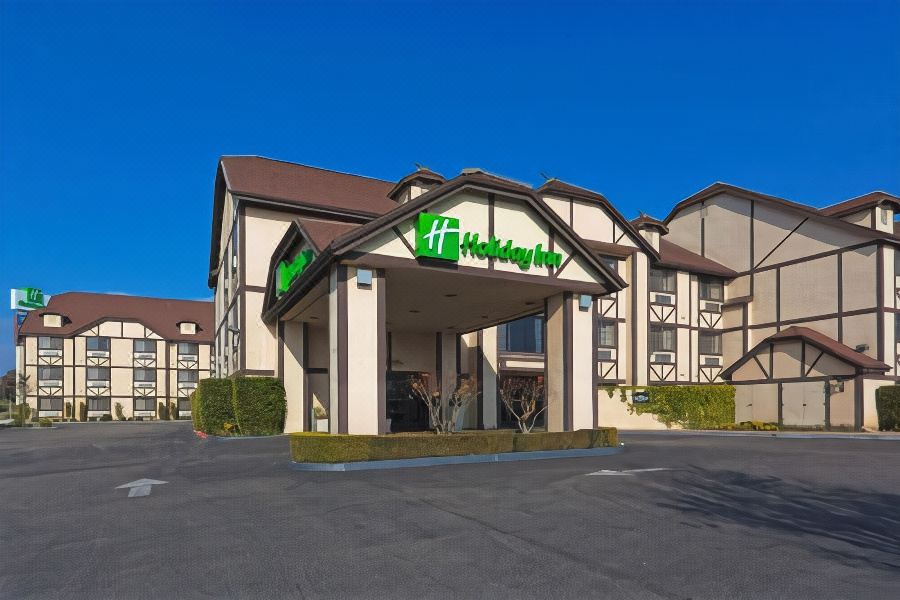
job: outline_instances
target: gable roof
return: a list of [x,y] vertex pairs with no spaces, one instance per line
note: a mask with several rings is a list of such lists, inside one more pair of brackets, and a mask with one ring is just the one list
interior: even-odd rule
[[834,217],[841,217],[886,203],[892,203],[896,208],[900,208],[900,197],[895,196],[881,191],[874,191],[818,210],[821,214]]
[[877,372],[882,373],[891,369],[888,365],[853,349],[816,330],[801,326],[791,326],[766,338],[728,368],[723,370],[720,376],[725,379],[729,379],[733,373],[762,349],[772,343],[801,340],[814,346],[846,363],[856,367],[858,372]]
[[600,204],[620,226],[623,230],[627,232],[635,243],[652,258],[658,258],[658,253],[653,247],[637,230],[612,204],[606,197],[597,192],[556,179],[550,179],[534,191],[538,194],[560,195],[588,201]]
[[[270,321],[279,309],[304,293],[314,280],[324,273],[328,264],[335,258],[348,252],[373,237],[411,217],[449,194],[468,187],[482,190],[495,191],[520,198],[550,223],[552,227],[572,248],[573,254],[580,254],[591,266],[602,274],[616,291],[625,287],[626,283],[616,272],[609,269],[577,234],[527,186],[476,170],[468,170],[444,184],[397,207],[392,211],[339,236],[324,248],[309,267],[295,282],[295,287],[270,304],[266,303],[263,309],[263,320]],[[287,233],[279,247],[286,247],[290,242]]]
[[[83,292],[67,292],[51,296],[48,307],[28,313],[19,331],[19,335],[46,335],[60,337],[71,337],[103,321],[118,320],[139,322],[166,340],[211,343],[214,338],[214,303],[209,301],[197,301]],[[63,327],[45,327],[41,316],[45,314],[61,314],[64,318]],[[178,326],[179,322],[195,322],[198,326],[196,335],[182,335]]]
[[717,276],[727,278],[737,277],[737,272],[715,261],[692,252],[661,237],[660,242],[660,255],[659,266],[673,268],[700,274]]
[[824,223],[872,240],[886,240],[898,242],[900,238],[889,233],[854,224],[829,215],[823,214],[820,210],[813,207],[757,192],[722,182],[717,182],[709,186],[676,204],[664,221],[667,226],[677,214],[686,208],[702,202],[719,194],[723,193],[743,199],[761,201],[802,215],[813,221]]

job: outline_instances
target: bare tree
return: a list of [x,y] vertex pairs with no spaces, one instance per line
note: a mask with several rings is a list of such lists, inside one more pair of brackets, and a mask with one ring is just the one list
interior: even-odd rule
[[530,433],[533,429],[540,414],[546,409],[546,405],[538,410],[538,405],[544,399],[544,389],[543,378],[535,377],[527,377],[507,376],[502,378],[500,389],[500,399],[511,415],[515,417],[519,428],[522,433]]
[[432,390],[429,375],[419,374],[411,377],[409,383],[413,396],[423,402],[428,409],[430,426],[439,434],[453,432],[460,416],[473,401],[478,398],[477,383],[473,378],[466,378],[461,380],[451,394],[444,400],[439,391]]

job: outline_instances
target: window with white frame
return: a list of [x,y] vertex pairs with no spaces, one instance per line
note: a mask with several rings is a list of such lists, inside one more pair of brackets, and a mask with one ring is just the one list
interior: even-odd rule
[[38,366],[38,377],[39,381],[61,381],[63,378],[63,366]]
[[675,327],[654,324],[650,324],[649,347],[650,352],[670,352],[675,350],[675,345],[676,331]]
[[724,298],[723,284],[721,280],[710,278],[701,278],[699,281],[699,296],[701,300],[707,300],[721,302]]
[[60,395],[55,397],[39,397],[38,404],[39,411],[63,411],[63,399]]
[[91,336],[86,338],[86,349],[89,351],[96,351],[109,352],[110,348],[110,337]]
[[55,337],[43,336],[38,337],[38,346],[39,350],[63,350],[63,338]]
[[722,337],[720,333],[706,332],[700,332],[699,337],[699,353],[704,354],[721,355],[722,351]]
[[110,397],[94,396],[88,398],[88,411],[103,411],[110,412]]
[[177,378],[179,383],[197,383],[199,380],[199,372],[195,370],[182,370],[184,369],[178,371]]
[[133,378],[134,382],[156,382],[156,369],[148,368],[134,368],[133,371]]
[[183,342],[179,342],[177,350],[179,356],[197,356],[199,351],[199,346],[197,343]]
[[617,338],[616,333],[617,328],[614,320],[600,318],[598,322],[598,345],[602,347],[615,347]]
[[87,367],[86,372],[87,377],[86,377],[88,381],[109,381],[110,377],[110,367]]
[[650,292],[675,292],[676,288],[676,274],[673,270],[654,268],[650,270],[649,285]]
[[136,353],[156,353],[156,341],[149,339],[135,339],[133,342],[133,351]]
[[134,397],[134,411],[155,411],[156,405],[156,399],[152,397]]

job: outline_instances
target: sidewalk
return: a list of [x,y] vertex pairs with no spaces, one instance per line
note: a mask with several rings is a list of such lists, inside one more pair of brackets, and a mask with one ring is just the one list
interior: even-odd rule
[[788,439],[846,439],[859,440],[900,441],[900,432],[841,432],[819,431],[730,431],[708,430],[684,430],[680,429],[662,430],[633,430],[619,429],[619,436],[638,435],[671,435],[694,436],[731,437],[770,437]]

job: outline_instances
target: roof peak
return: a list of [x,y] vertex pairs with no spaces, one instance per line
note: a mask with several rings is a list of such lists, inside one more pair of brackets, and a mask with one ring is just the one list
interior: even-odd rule
[[262,160],[298,167],[312,169],[324,172],[372,180],[385,183],[393,183],[385,179],[354,173],[302,163],[258,155],[221,155],[220,162],[225,159],[236,158],[250,158]]

